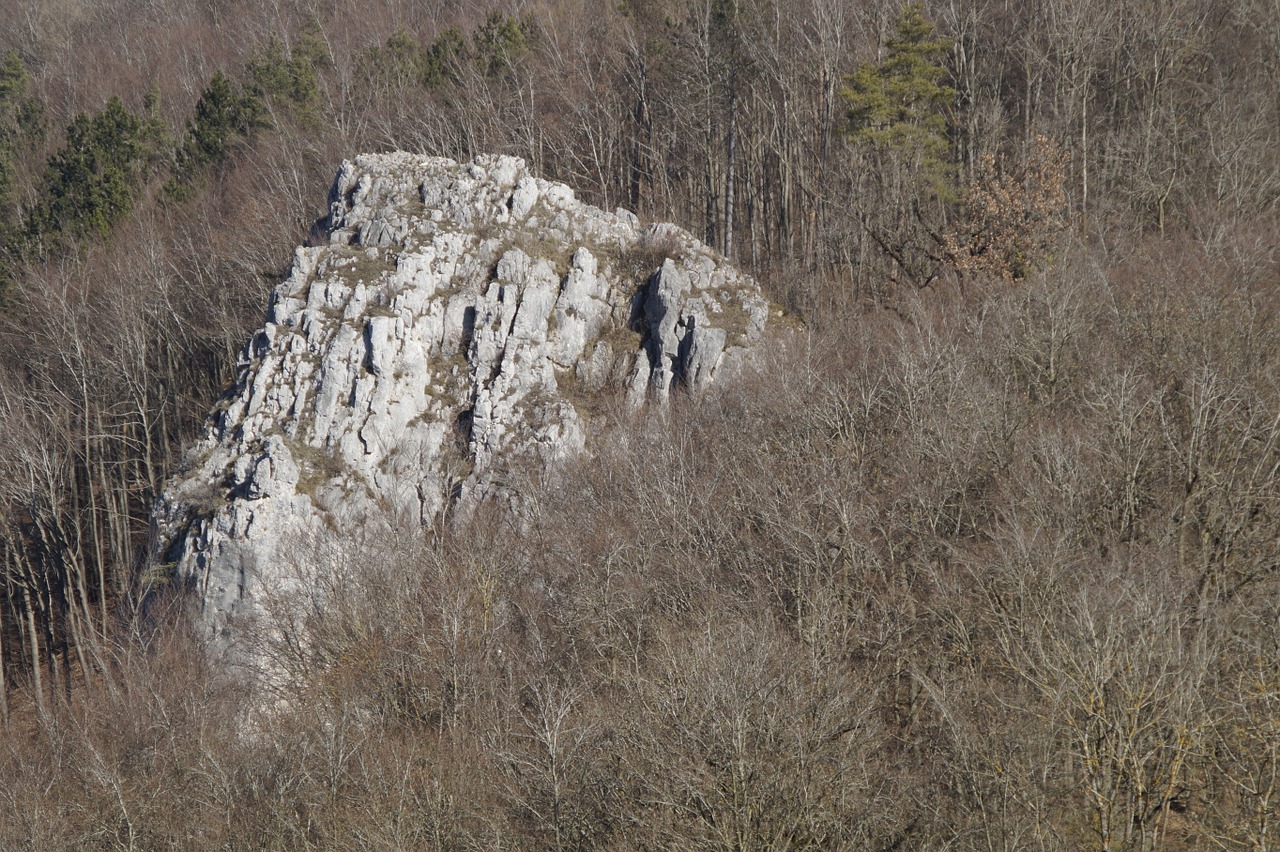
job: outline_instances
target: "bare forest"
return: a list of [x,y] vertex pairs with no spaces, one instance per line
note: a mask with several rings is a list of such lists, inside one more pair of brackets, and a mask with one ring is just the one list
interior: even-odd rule
[[[372,0],[350,5],[291,0],[0,0],[0,849],[1280,849],[1280,3],[1275,0],[623,0]],[[296,626],[306,640],[267,649],[293,676],[275,714],[246,716],[254,687],[204,659],[163,564],[152,563],[151,505],[236,373],[236,357],[317,216],[342,158],[397,149],[468,159],[481,152],[514,154],[595,204],[682,225],[753,273],[802,339],[755,374],[606,433],[592,459],[527,487],[532,509],[521,530],[497,511],[445,529],[408,528],[305,555],[298,565],[324,564],[333,602]]]

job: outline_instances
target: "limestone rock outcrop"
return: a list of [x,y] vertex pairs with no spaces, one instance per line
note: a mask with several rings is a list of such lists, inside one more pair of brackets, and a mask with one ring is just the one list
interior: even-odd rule
[[330,193],[328,216],[307,247],[297,248],[291,272],[271,297],[265,325],[244,348],[238,383],[216,406],[207,433],[159,500],[155,517],[162,558],[194,593],[202,625],[216,642],[231,639],[238,618],[253,615],[264,590],[288,588],[282,567],[299,541],[355,531],[379,516],[430,524],[445,511],[513,497],[512,473],[546,468],[583,449],[600,412],[660,404],[679,386],[699,391],[745,356],[763,332],[769,310],[753,282],[687,233],[669,224],[645,228],[628,212],[607,213],[578,201],[568,186],[535,178],[518,158],[484,156],[470,163],[398,153],[363,156],[342,166]]

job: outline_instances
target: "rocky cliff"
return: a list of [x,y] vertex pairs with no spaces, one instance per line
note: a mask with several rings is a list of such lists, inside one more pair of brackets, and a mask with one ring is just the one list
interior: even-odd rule
[[594,426],[610,410],[627,411],[662,402],[679,386],[699,391],[742,357],[763,332],[768,310],[755,284],[687,233],[668,224],[645,228],[628,212],[607,213],[578,201],[568,186],[535,178],[518,158],[482,157],[469,164],[400,153],[362,157],[343,164],[330,193],[329,212],[307,247],[297,249],[291,273],[271,296],[265,325],[244,348],[237,387],[217,404],[207,433],[158,503],[156,520],[164,560],[193,591],[207,633],[225,644],[240,617],[253,615],[264,592],[288,588],[290,555],[319,537],[348,534],[381,517],[429,524],[445,512],[489,500],[512,500],[515,473],[542,470],[583,449]]

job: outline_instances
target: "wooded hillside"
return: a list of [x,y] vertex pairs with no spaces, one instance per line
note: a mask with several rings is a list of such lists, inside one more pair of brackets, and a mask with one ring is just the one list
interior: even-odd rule
[[[1280,238],[1280,6],[1273,0],[1045,0],[1036,3],[710,0],[364,3],[0,0],[0,558],[0,845],[9,848],[1273,848],[1280,788],[1280,345],[1276,253]],[[343,157],[398,148],[464,160],[484,151],[516,155],[593,203],[683,225],[754,273],[807,339],[761,374],[614,435],[594,460],[554,484],[528,484],[538,509],[522,531],[499,516],[332,553],[344,607],[313,613],[301,644],[273,649],[295,677],[290,711],[245,730],[246,686],[207,666],[185,631],[164,565],[150,563],[150,506],[234,375],[239,351],[326,202],[323,194]]]

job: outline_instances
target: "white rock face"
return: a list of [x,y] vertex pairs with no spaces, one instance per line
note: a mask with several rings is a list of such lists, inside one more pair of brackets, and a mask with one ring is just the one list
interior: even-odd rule
[[544,469],[584,448],[590,429],[587,403],[616,395],[632,409],[664,401],[677,386],[699,391],[745,354],[763,332],[768,309],[755,284],[690,235],[669,224],[643,229],[625,210],[609,214],[577,201],[569,187],[533,177],[518,158],[482,157],[469,164],[396,152],[343,163],[330,194],[328,244],[297,249],[291,275],[273,292],[265,325],[244,348],[239,384],[216,408],[210,429],[158,503],[155,519],[165,558],[195,594],[202,626],[218,645],[229,645],[239,619],[256,615],[264,594],[306,594],[283,568],[299,543],[352,532],[380,518],[431,523],[445,510],[511,498],[512,472]]

